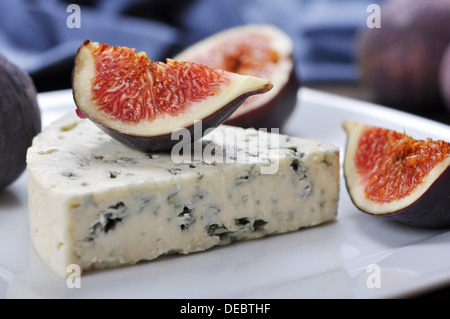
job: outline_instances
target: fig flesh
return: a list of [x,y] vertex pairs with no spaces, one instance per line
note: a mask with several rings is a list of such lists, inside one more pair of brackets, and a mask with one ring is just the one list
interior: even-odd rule
[[344,175],[348,192],[353,202],[358,209],[366,213],[396,220],[413,226],[433,228],[450,226],[450,143],[442,140],[417,140],[405,134],[384,128],[368,125],[353,121],[344,121],[343,126],[347,134],[347,142],[344,161]]
[[[73,94],[78,111],[91,120],[107,133],[119,141],[142,151],[162,151],[169,150],[180,141],[172,139],[172,132],[184,128],[193,133],[195,122],[201,121],[202,132],[221,124],[251,95],[265,93],[273,87],[270,81],[252,76],[245,76],[212,68],[201,64],[167,59],[166,63],[149,61],[146,54],[127,47],[111,46],[86,40],[79,49],[76,55],[72,78]],[[198,134],[191,134],[192,139],[202,137]]]
[[191,61],[207,65],[211,67],[246,75],[250,75],[269,79],[273,83],[274,87],[271,91],[263,95],[253,96],[246,100],[226,122],[228,124],[247,128],[252,127],[257,129],[281,128],[297,104],[297,92],[300,85],[299,78],[295,71],[295,61],[293,57],[293,43],[289,36],[282,30],[270,24],[248,24],[227,29],[195,43],[176,55],[173,59]]
[[13,182],[19,177],[26,167],[26,155],[28,147],[31,146],[33,137],[39,133],[41,129],[41,116],[39,106],[37,100],[37,94],[35,86],[29,74],[20,67],[14,64],[1,54],[0,56],[0,190]]

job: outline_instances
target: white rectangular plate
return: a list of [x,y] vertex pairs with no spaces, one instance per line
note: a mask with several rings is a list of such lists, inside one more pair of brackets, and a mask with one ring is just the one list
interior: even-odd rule
[[[446,229],[437,230],[419,229],[369,216],[358,211],[350,200],[341,173],[341,191],[337,221],[328,224],[291,233],[238,243],[184,256],[176,255],[168,256],[152,261],[115,269],[89,272],[80,277],[81,288],[69,288],[65,279],[59,277],[44,265],[30,243],[28,226],[27,177],[25,172],[17,181],[0,194],[0,297],[7,298],[386,298],[411,296],[450,283],[450,232]],[[352,119],[405,132],[416,138],[437,138],[450,140],[450,126],[376,105],[304,88],[299,91],[298,104],[283,131],[288,134],[332,142],[340,147],[342,162],[346,137],[341,125],[343,119]],[[68,112],[74,112],[75,108],[70,90],[39,94],[44,127]]]

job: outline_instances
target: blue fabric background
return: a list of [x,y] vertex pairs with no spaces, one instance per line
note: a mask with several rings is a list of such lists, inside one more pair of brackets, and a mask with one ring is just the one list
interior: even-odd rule
[[[1,0],[0,5],[0,52],[32,75],[39,90],[59,88],[70,85],[69,78],[76,50],[85,39],[116,45],[133,47],[140,51],[145,51],[152,60],[163,60],[192,43],[221,30],[233,26],[248,23],[271,23],[278,26],[288,33],[294,41],[298,76],[304,81],[354,81],[358,77],[354,61],[354,38],[358,29],[365,26],[366,20],[370,13],[366,12],[368,4],[380,2],[375,0],[200,0],[107,0],[88,1],[32,0],[17,0],[11,1]],[[71,13],[66,12],[67,6],[72,3],[80,5],[81,11],[81,28],[68,28],[66,22]]]

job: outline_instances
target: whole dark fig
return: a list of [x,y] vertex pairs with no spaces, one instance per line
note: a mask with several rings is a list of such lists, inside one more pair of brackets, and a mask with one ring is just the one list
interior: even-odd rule
[[443,109],[443,103],[439,88],[439,70],[441,58],[450,40],[450,0],[394,0],[383,2],[381,6],[381,28],[372,28],[364,27],[357,36],[356,60],[360,70],[361,81],[370,92],[376,102],[414,113],[424,113]]
[[41,118],[40,111],[37,100],[37,93],[33,82],[30,76],[20,67],[16,65],[0,54],[0,190],[16,180],[22,173],[26,166],[26,153],[29,146],[31,145],[33,137],[41,131]]

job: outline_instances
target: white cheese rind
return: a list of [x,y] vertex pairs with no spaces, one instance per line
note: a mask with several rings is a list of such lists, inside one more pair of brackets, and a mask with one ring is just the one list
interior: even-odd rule
[[[49,126],[34,139],[27,156],[30,234],[35,248],[44,261],[59,275],[66,276],[67,265],[78,264],[82,270],[108,268],[137,263],[142,260],[151,260],[165,254],[175,253],[186,254],[239,240],[259,238],[267,235],[288,232],[334,220],[336,216],[339,192],[339,148],[328,143],[224,126],[220,127],[203,139],[203,146],[215,146],[216,153],[207,152],[205,147],[193,161],[175,164],[170,153],[146,154],[129,148],[112,139],[88,120],[82,120],[73,115],[68,115]],[[222,150],[228,150],[222,164],[217,155]],[[261,173],[271,165],[278,168],[274,173]]]

